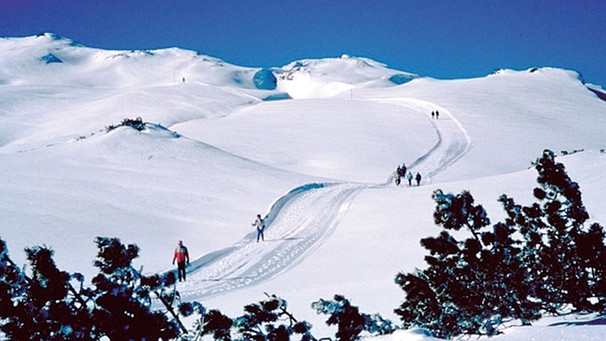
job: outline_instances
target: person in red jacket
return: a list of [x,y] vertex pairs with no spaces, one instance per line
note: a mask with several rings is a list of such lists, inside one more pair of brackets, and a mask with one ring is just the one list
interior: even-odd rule
[[187,247],[183,245],[182,241],[180,240],[174,252],[174,255],[172,263],[174,265],[177,261],[178,275],[178,280],[181,281],[181,280],[186,281],[186,264],[189,264],[189,256]]

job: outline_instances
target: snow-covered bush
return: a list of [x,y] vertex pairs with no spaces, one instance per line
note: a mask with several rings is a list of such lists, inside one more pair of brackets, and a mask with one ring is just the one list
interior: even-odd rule
[[[299,335],[299,340],[306,341],[314,340],[309,323],[296,320],[288,310],[286,301],[273,295],[263,301],[245,306],[245,314],[235,319],[229,318],[217,310],[207,311],[199,302],[180,302],[178,293],[174,288],[176,281],[174,272],[145,276],[132,267],[132,260],[138,257],[139,249],[136,245],[123,245],[118,238],[96,237],[98,253],[94,264],[100,271],[93,279],[91,288],[84,286],[84,277],[80,274],[70,274],[57,268],[53,260],[53,251],[45,246],[26,249],[27,258],[31,265],[31,276],[27,276],[10,259],[5,242],[0,239],[0,329],[9,340],[97,340],[103,338],[114,340],[160,340],[189,339],[211,334],[215,340],[290,340],[292,335]],[[183,325],[180,318],[190,316],[194,314],[201,316],[191,330]],[[71,282],[79,282],[78,288],[72,286]],[[153,308],[155,304],[164,308]]]
[[551,313],[560,313],[562,308],[568,305],[579,311],[604,311],[606,300],[606,291],[604,285],[606,278],[606,250],[604,229],[597,223],[586,226],[589,215],[583,204],[579,185],[570,179],[563,164],[555,162],[555,154],[547,149],[536,162],[535,167],[539,174],[537,180],[539,187],[535,188],[533,193],[538,202],[526,207],[514,203],[511,199],[504,197],[500,199],[508,215],[507,225],[517,229],[523,236],[524,248],[521,257],[524,264],[530,271],[534,294],[542,303],[545,310]]
[[[16,340],[97,340],[104,337],[114,340],[144,340],[173,339],[188,332],[180,322],[178,313],[171,307],[176,292],[168,288],[175,283],[174,272],[162,275],[143,276],[131,266],[131,261],[138,256],[139,248],[135,245],[124,246],[117,238],[105,238],[97,237],[96,242],[99,250],[97,259],[94,263],[101,271],[93,280],[91,288],[83,285],[84,277],[80,274],[70,274],[57,268],[53,260],[53,251],[46,247],[34,247],[26,249],[27,258],[31,266],[31,275],[27,275],[16,266],[10,258],[4,241],[0,240],[0,313],[0,329],[8,338]],[[152,308],[152,297],[159,299],[167,310],[157,310]],[[197,303],[191,303],[189,311],[190,315],[195,310],[202,311]],[[80,282],[76,288],[71,282]]]
[[145,128],[145,124],[142,119],[141,117],[138,117],[134,119],[125,118],[119,125],[111,125],[106,127],[106,131],[109,132],[119,127],[123,126],[130,127],[139,131],[143,131]]
[[91,297],[95,303],[92,315],[96,325],[112,340],[116,339],[167,339],[174,338],[179,335],[179,322],[166,316],[164,312],[151,309],[151,295],[158,292],[166,285],[174,284],[174,274],[172,284],[169,276],[161,278],[156,275],[149,277],[142,276],[132,267],[131,262],[138,256],[139,250],[136,245],[125,246],[116,238],[105,238],[97,237],[96,242],[99,251],[94,265],[100,269],[100,273],[92,279],[94,287]]
[[[401,316],[405,327],[421,326],[432,331],[436,336],[448,338],[465,333],[495,335],[498,331],[497,327],[502,319],[518,318],[528,320],[538,318],[537,312],[538,306],[529,300],[524,270],[516,255],[520,254],[520,249],[512,238],[513,230],[501,224],[495,225],[492,229],[488,228],[490,222],[482,206],[474,204],[474,200],[470,193],[465,191],[458,195],[446,194],[437,189],[433,196],[437,204],[433,220],[445,229],[439,236],[422,239],[421,243],[430,253],[425,259],[430,268],[411,274],[398,274],[396,281],[407,293],[406,299],[395,312]],[[465,229],[472,235],[464,240],[457,240],[447,231]]]
[[335,335],[336,340],[347,341],[358,340],[362,332],[366,331],[372,334],[379,335],[389,334],[393,332],[394,328],[390,321],[383,319],[379,314],[371,315],[361,313],[357,307],[352,305],[348,299],[341,295],[335,295],[333,300],[327,300],[321,299],[313,303],[312,307],[320,314],[330,315],[327,321],[327,325],[337,325],[338,329]]
[[[292,336],[298,334],[301,341],[310,341],[315,340],[311,333],[311,325],[305,321],[298,321],[287,309],[287,302],[284,300],[274,295],[268,295],[267,299],[257,303],[249,304],[244,307],[245,314],[239,317],[233,319],[226,316],[217,310],[210,310],[204,317],[204,324],[198,326],[198,331],[199,335],[212,335],[215,340],[221,340],[228,341],[233,340],[242,341],[249,340],[262,341],[271,340],[275,341],[284,340],[290,340]],[[286,324],[279,321],[288,321]]]
[[5,335],[14,340],[62,340],[96,338],[97,332],[91,325],[90,307],[86,299],[70,285],[71,276],[67,273],[58,269],[52,259],[53,251],[46,247],[35,247],[26,249],[27,258],[32,268],[32,276],[26,276],[10,259],[4,241],[0,241],[1,248],[0,253],[0,266],[3,270],[0,274],[0,328]]
[[[422,239],[421,243],[430,253],[424,258],[430,267],[411,274],[398,273],[395,281],[406,293],[405,299],[396,312],[401,318],[405,327],[419,326],[428,329],[436,336],[450,338],[460,334],[479,334],[494,335],[499,333],[498,326],[505,320],[520,319],[525,325],[539,318],[542,312],[561,313],[565,307],[571,307],[578,311],[604,312],[606,297],[606,243],[604,229],[596,222],[587,228],[585,224],[589,216],[583,205],[578,184],[570,180],[562,163],[556,163],[553,152],[546,150],[534,165],[539,174],[537,180],[540,186],[533,190],[538,202],[526,207],[516,204],[513,199],[503,195],[499,198],[507,214],[507,219],[492,226],[482,206],[476,205],[470,193],[464,190],[460,195],[446,194],[437,189],[432,196],[437,203],[433,221],[445,229],[439,236]],[[469,238],[458,240],[447,231],[465,229],[471,234]]]

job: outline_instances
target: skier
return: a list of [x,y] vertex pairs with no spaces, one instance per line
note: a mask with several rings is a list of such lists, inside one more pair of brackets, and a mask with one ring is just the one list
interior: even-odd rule
[[260,214],[257,214],[257,218],[256,219],[251,225],[257,228],[257,241],[258,243],[260,238],[263,242],[264,240],[264,233],[265,223],[264,219],[262,219]]
[[440,118],[439,117],[439,111],[436,110],[435,115],[436,119]]
[[417,181],[417,186],[419,186],[422,178],[419,172],[417,172],[415,177],[416,183]]
[[398,166],[398,168],[394,173],[394,177],[395,183],[398,187],[400,185],[401,181],[401,170]]
[[412,175],[411,171],[409,171],[406,176],[409,184],[410,187],[412,184],[413,175]]
[[178,244],[174,252],[174,255],[172,263],[174,265],[177,260],[178,276],[178,280],[181,281],[181,280],[186,281],[186,264],[189,265],[189,256],[187,247],[183,245],[182,241],[179,239]]
[[406,174],[407,168],[404,162],[400,168],[401,168],[401,173],[400,173],[403,178]]

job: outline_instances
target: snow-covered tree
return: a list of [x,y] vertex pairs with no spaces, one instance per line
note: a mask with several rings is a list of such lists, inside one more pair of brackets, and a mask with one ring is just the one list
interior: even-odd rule
[[341,295],[335,295],[333,300],[327,300],[321,299],[313,303],[312,307],[320,314],[330,315],[327,321],[327,325],[337,325],[338,329],[335,335],[336,340],[345,341],[349,341],[358,340],[362,332],[365,331],[375,335],[380,335],[392,333],[395,329],[390,321],[384,319],[378,314],[372,315],[361,313],[358,307],[352,305],[348,299]]
[[203,324],[198,325],[198,330],[200,335],[212,335],[214,340],[228,341],[232,341],[231,335],[231,331],[233,324],[233,320],[230,318],[224,315],[218,310],[213,309],[209,311],[205,314]]
[[[10,260],[5,242],[0,239],[0,329],[8,338],[16,340],[95,340],[106,338],[113,340],[171,340],[179,338],[187,339],[211,334],[216,340],[289,340],[296,334],[301,341],[315,340],[311,333],[311,325],[305,321],[297,321],[287,309],[286,301],[274,295],[261,302],[244,306],[245,314],[233,320],[216,310],[207,311],[202,305],[196,302],[179,302],[179,295],[174,288],[176,280],[174,273],[143,275],[132,266],[132,261],[138,256],[139,248],[135,245],[123,245],[118,238],[97,237],[95,241],[98,248],[97,258],[93,263],[100,271],[92,280],[92,287],[85,287],[83,276],[59,270],[52,259],[53,251],[46,247],[35,247],[26,249],[27,257],[31,265],[32,276],[28,276]],[[189,330],[181,323],[181,316],[190,316],[196,313],[200,315],[196,328]],[[159,301],[165,309],[154,309],[153,303]],[[78,289],[71,285],[79,281]]]
[[[539,175],[536,181],[541,185],[533,190],[538,202],[526,207],[516,204],[513,199],[503,195],[499,198],[507,214],[507,219],[490,227],[486,213],[482,207],[474,205],[473,197],[465,190],[460,195],[446,194],[439,190],[435,191],[433,197],[436,202],[434,221],[445,229],[438,236],[422,239],[421,243],[430,253],[424,258],[430,267],[411,274],[398,274],[395,281],[406,293],[406,298],[396,311],[406,327],[421,326],[441,337],[452,337],[461,333],[495,335],[498,331],[498,325],[505,319],[519,319],[526,324],[540,317],[541,310],[559,314],[561,308],[569,305],[580,311],[603,311],[606,298],[604,261],[606,254],[604,229],[597,223],[586,229],[585,224],[589,217],[582,203],[578,184],[570,180],[562,164],[556,162],[553,152],[545,151],[535,165]],[[466,229],[471,236],[459,241],[448,231]]]
[[[274,295],[268,295],[267,299],[260,302],[244,306],[245,314],[233,320],[236,333],[240,336],[237,340],[271,341],[286,340],[290,340],[292,335],[297,334],[301,335],[300,340],[305,341],[315,340],[311,334],[311,325],[304,321],[298,321],[287,309],[287,302],[284,300]],[[287,320],[288,324],[280,323],[276,323],[280,320]]]
[[533,295],[541,301],[545,310],[551,313],[557,313],[569,305],[580,311],[599,311],[604,309],[604,298],[606,293],[603,289],[604,273],[604,256],[606,251],[603,227],[595,223],[588,228],[584,225],[590,217],[582,202],[580,186],[569,178],[562,163],[556,162],[554,153],[546,149],[535,163],[535,167],[538,173],[537,181],[539,185],[533,192],[538,202],[528,206],[517,205],[510,197],[502,196],[500,200],[508,216],[504,223],[515,228],[523,235],[524,245],[521,256],[524,266],[530,269],[531,282],[533,286]]
[[[469,192],[464,191],[458,195],[446,194],[439,189],[432,195],[437,204],[433,220],[444,228],[439,236],[422,239],[421,243],[430,253],[425,259],[429,266],[427,269],[410,274],[399,274],[395,281],[407,292],[406,299],[396,311],[403,321],[405,327],[422,326],[440,337],[450,337],[464,333],[493,335],[499,332],[497,327],[503,319],[518,318],[530,319],[536,318],[534,305],[526,299],[528,290],[510,284],[518,281],[525,282],[525,273],[516,257],[520,250],[512,238],[513,230],[502,224],[489,228],[490,221],[482,205],[474,205],[474,199]],[[470,233],[470,237],[458,241],[448,230],[458,231],[462,229]]]
[[277,296],[266,294],[268,298],[257,303],[248,304],[244,308],[244,314],[236,318],[230,318],[224,315],[219,310],[211,310],[203,316],[203,322],[197,325],[198,335],[202,336],[207,335],[212,335],[213,339],[227,341],[247,341],[251,340],[262,341],[287,341],[295,337],[302,341],[311,341],[315,339],[311,333],[311,325],[305,321],[298,321],[287,309],[287,302]]
[[31,265],[32,273],[29,277],[19,269],[8,256],[8,251],[4,242],[0,240],[0,266],[3,270],[0,274],[0,316],[2,320],[1,330],[11,339],[18,340],[48,340],[89,339],[91,335],[97,335],[91,324],[91,318],[89,308],[82,295],[71,286],[70,282],[71,278],[82,278],[77,274],[72,276],[66,272],[59,270],[52,259],[53,251],[46,247],[35,247],[24,250]]
[[99,251],[94,265],[100,269],[100,273],[92,279],[94,287],[92,298],[96,302],[92,313],[95,322],[103,333],[111,339],[171,339],[179,335],[179,326],[175,320],[171,320],[163,312],[151,310],[151,297],[153,291],[164,284],[151,278],[142,277],[131,265],[132,260],[138,256],[139,248],[135,245],[124,246],[118,238],[105,238],[97,237],[96,241]]
[[[84,277],[80,274],[70,274],[57,268],[53,260],[53,251],[46,247],[32,247],[25,250],[32,271],[29,276],[14,264],[9,256],[5,242],[0,239],[0,328],[7,337],[16,340],[96,340],[107,337],[113,340],[142,340],[173,339],[188,332],[180,322],[179,313],[183,315],[204,310],[198,303],[181,303],[176,311],[172,307],[176,291],[167,289],[176,282],[174,274],[143,276],[131,266],[131,261],[138,256],[138,247],[134,245],[125,246],[116,238],[96,238],[99,250],[98,257],[94,263],[101,271],[93,280],[91,288],[84,285]],[[156,310],[152,308],[152,295],[164,303],[166,311]]]

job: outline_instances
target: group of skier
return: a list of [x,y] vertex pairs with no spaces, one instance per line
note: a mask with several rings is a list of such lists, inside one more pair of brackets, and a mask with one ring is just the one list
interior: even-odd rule
[[399,165],[394,173],[394,180],[396,185],[399,186],[403,177],[404,178],[408,181],[409,186],[412,186],[412,182],[413,178],[416,182],[418,187],[419,186],[422,179],[422,177],[419,172],[416,172],[416,175],[413,177],[412,171],[408,170],[404,162],[401,166]]

